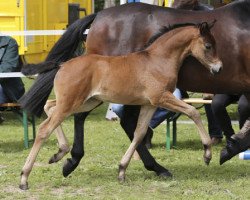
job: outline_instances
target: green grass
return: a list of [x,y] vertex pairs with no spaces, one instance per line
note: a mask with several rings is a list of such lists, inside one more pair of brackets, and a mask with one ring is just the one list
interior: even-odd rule
[[[23,146],[23,131],[21,122],[11,113],[3,113],[6,120],[0,127],[0,199],[111,199],[168,199],[172,200],[179,199],[212,199],[216,200],[221,199],[250,199],[250,172],[249,161],[245,161],[239,160],[237,156],[222,166],[218,163],[220,150],[224,146],[222,144],[213,148],[213,159],[208,167],[203,162],[203,152],[201,143],[196,129],[193,124],[187,125],[179,124],[177,132],[177,149],[172,150],[167,152],[165,148],[165,125],[162,125],[155,130],[152,153],[158,162],[170,170],[174,174],[174,179],[163,179],[158,177],[152,172],[147,171],[143,166],[141,161],[132,160],[127,171],[126,181],[123,185],[117,182],[117,170],[120,159],[127,149],[129,142],[118,122],[113,122],[105,120],[106,104],[92,113],[87,120],[85,124],[85,156],[79,166],[68,178],[64,178],[61,173],[63,162],[69,154],[62,161],[51,165],[47,164],[51,155],[57,152],[57,143],[54,135],[46,142],[40,152],[35,165],[29,179],[29,185],[30,189],[26,191],[19,190],[20,173],[30,149],[25,150]],[[63,126],[71,145],[73,138],[73,120],[70,118],[65,121]]]

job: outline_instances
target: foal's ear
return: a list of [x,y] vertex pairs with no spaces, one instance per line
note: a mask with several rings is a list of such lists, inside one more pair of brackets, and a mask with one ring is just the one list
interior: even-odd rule
[[198,25],[199,31],[200,29],[200,34],[203,35],[204,35],[210,32],[210,29],[213,27],[217,20],[215,19],[210,23],[208,24],[207,22],[203,22],[199,24]]
[[208,24],[209,29],[211,29],[217,21],[215,18],[211,23]]
[[210,30],[209,26],[207,22],[203,22],[199,24],[198,23],[198,27],[200,31],[201,36],[202,35],[204,35],[210,32]]

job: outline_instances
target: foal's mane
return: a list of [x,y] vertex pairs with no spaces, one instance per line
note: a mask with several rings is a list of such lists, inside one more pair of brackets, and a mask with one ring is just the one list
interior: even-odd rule
[[144,48],[145,50],[148,47],[156,40],[161,36],[166,33],[177,28],[179,28],[189,26],[199,26],[199,24],[191,23],[178,23],[180,24],[175,24],[166,26],[162,26],[159,30],[158,33],[154,34],[148,41]]

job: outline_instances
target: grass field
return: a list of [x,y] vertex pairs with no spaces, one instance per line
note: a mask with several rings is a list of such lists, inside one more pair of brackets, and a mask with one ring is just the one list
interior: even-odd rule
[[[179,199],[212,199],[217,200],[224,199],[250,199],[250,162],[239,160],[237,156],[222,166],[219,165],[219,153],[224,144],[222,144],[213,148],[213,158],[209,166],[204,165],[202,156],[203,154],[202,146],[197,133],[196,129],[193,124],[179,124],[177,134],[178,139],[177,148],[167,152],[165,148],[165,125],[162,125],[155,130],[155,134],[153,140],[154,147],[151,151],[157,161],[170,170],[174,176],[172,179],[163,179],[158,177],[152,172],[147,171],[143,166],[141,161],[132,160],[127,172],[126,182],[123,184],[118,183],[117,178],[117,170],[120,159],[129,145],[129,141],[123,132],[118,122],[113,122],[105,120],[106,105],[102,107],[92,113],[85,125],[85,156],[79,166],[68,178],[64,178],[61,172],[63,161],[51,165],[47,164],[51,155],[57,152],[57,143],[54,135],[44,144],[29,179],[29,185],[30,189],[27,191],[22,191],[18,189],[20,173],[30,149],[25,150],[23,146],[23,131],[21,123],[12,113],[4,113],[5,121],[0,127],[0,199],[75,199],[168,199],[172,200]],[[70,144],[72,144],[73,132],[73,121],[70,117],[63,125],[65,132],[69,139]]]

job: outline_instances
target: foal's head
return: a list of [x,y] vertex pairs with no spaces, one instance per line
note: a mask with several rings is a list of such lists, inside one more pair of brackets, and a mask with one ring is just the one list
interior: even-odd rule
[[215,22],[215,21],[210,24],[206,23],[208,22],[204,22],[202,23],[197,25],[197,27],[199,31],[198,37],[196,37],[192,40],[191,47],[191,54],[202,63],[205,67],[209,69],[212,74],[215,74],[220,72],[222,68],[222,63],[220,59],[218,57],[216,49],[216,43],[214,38],[210,31]]

